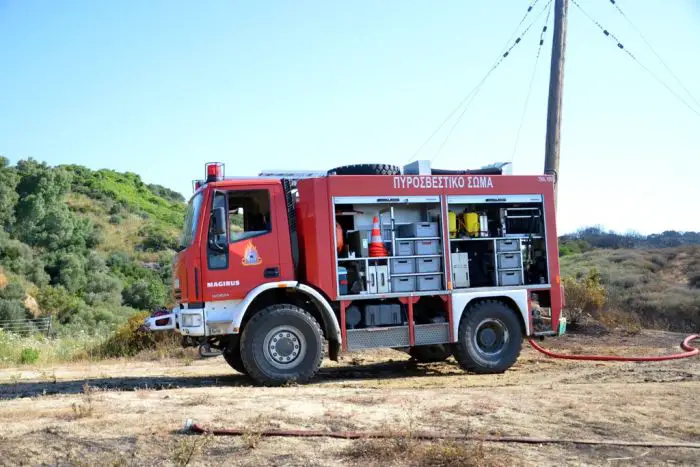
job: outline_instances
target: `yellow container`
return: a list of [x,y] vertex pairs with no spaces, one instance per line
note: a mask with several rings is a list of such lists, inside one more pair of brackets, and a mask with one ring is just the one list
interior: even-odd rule
[[479,235],[480,230],[480,226],[479,217],[478,213],[465,213],[464,216],[464,220],[467,233],[470,237],[474,237]]
[[457,234],[457,216],[455,212],[449,211],[448,214],[448,220],[449,232],[450,238],[456,238]]

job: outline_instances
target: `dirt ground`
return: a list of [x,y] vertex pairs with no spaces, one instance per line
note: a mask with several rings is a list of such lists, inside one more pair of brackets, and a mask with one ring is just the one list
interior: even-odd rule
[[[674,448],[638,448],[560,444],[526,444],[479,442],[414,441],[412,433],[427,430],[441,433],[607,440],[700,442],[700,357],[660,363],[603,363],[551,360],[525,345],[518,363],[506,374],[482,376],[464,373],[453,360],[436,364],[414,364],[406,354],[396,351],[376,351],[344,355],[341,363],[327,362],[312,385],[262,389],[229,368],[221,357],[191,361],[113,361],[39,368],[27,367],[0,370],[0,465],[432,465],[697,465],[700,461],[700,449]],[[658,354],[676,352],[683,335],[646,330],[638,335],[571,335],[544,341],[546,347],[576,353]],[[333,431],[356,430],[392,431],[403,436],[394,441],[281,438],[260,438],[256,431],[267,428],[311,429]],[[216,437],[180,434],[186,418],[212,428],[241,428],[248,431],[243,437]]]

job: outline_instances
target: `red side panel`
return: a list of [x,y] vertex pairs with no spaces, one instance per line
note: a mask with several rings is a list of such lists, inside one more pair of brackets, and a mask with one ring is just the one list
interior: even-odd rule
[[327,296],[332,297],[336,296],[335,287],[333,236],[335,222],[331,218],[331,198],[328,192],[328,178],[315,178],[298,181],[299,200],[298,207],[298,222],[300,234],[300,256],[304,264],[301,269],[305,275],[305,281],[324,292]]

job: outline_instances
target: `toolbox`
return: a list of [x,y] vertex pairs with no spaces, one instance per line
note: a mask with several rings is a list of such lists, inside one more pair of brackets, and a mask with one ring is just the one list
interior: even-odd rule
[[398,233],[399,237],[404,238],[438,237],[438,226],[437,222],[418,222],[420,223],[415,223],[400,225],[398,227]]
[[519,252],[515,252],[511,253],[498,253],[498,269],[520,269],[522,266],[522,254]]
[[414,255],[414,240],[400,240],[395,242],[396,244],[396,250],[395,256],[410,256]]
[[366,327],[371,327],[393,325],[398,325],[402,324],[401,313],[401,306],[398,304],[383,304],[379,305],[367,305],[364,309],[364,323]]
[[430,275],[417,276],[417,290],[421,291],[440,290],[442,287],[440,274],[436,274]]
[[440,272],[441,263],[441,259],[438,257],[433,257],[429,258],[416,258],[416,272],[423,273]]
[[506,270],[504,271],[499,271],[498,276],[499,286],[512,286],[523,285],[523,278],[521,270]]
[[510,252],[514,251],[516,252],[520,251],[520,243],[519,239],[498,239],[497,242],[497,252]]
[[411,292],[415,290],[415,276],[404,277],[403,275],[398,277],[391,277],[391,292],[395,293],[402,292]]
[[439,254],[439,244],[438,240],[415,240],[414,250],[416,255],[435,255]]
[[407,258],[401,259],[400,257],[395,259],[391,259],[391,274],[410,274],[415,273],[415,260],[412,258]]

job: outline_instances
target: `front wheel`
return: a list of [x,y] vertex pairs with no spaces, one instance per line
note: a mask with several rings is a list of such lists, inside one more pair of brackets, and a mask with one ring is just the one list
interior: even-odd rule
[[500,301],[492,300],[484,300],[470,307],[461,318],[458,330],[458,341],[454,346],[456,360],[463,369],[477,373],[502,373],[512,366],[516,361],[520,353],[522,345],[522,328],[520,322],[513,309]]
[[244,366],[241,358],[240,343],[238,339],[232,340],[223,350],[222,354],[227,364],[236,371],[243,374],[248,375],[247,371]]
[[269,306],[254,315],[244,328],[241,338],[241,357],[243,365],[251,377],[260,384],[276,386],[292,382],[303,384],[312,379],[319,370],[324,354],[323,335],[318,322],[306,311],[293,305],[283,304]]

